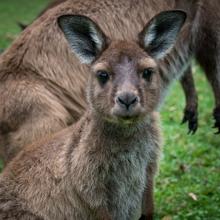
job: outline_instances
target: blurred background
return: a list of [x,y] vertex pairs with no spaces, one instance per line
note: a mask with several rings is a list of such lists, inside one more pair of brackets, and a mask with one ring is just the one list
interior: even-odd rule
[[[180,123],[182,119],[185,102],[183,92],[178,82],[174,83],[170,91],[167,99],[161,110],[162,127],[164,136],[164,146],[163,153],[161,158],[160,167],[156,180],[155,194],[156,212],[156,219],[169,220],[183,220],[187,219],[198,220],[220,220],[220,135],[214,135],[212,115],[212,111],[214,106],[213,95],[201,68],[194,61],[193,70],[199,97],[199,128],[195,135],[187,135],[187,126]],[[19,22],[26,24],[31,23],[36,17],[48,4],[50,0],[0,0],[0,49],[5,50],[14,41],[21,31],[20,27],[16,24]]]

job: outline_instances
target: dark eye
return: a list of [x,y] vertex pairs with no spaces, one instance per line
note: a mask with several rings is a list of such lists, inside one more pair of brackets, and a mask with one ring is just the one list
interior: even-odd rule
[[97,77],[99,81],[101,84],[105,84],[109,79],[109,73],[106,71],[98,71],[97,73]]
[[154,70],[150,68],[146,69],[144,69],[142,74],[144,74],[142,76],[146,81],[151,82],[153,74],[154,74]]

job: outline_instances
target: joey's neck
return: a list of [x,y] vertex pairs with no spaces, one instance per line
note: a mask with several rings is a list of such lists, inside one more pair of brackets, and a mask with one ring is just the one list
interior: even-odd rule
[[143,140],[147,142],[151,140],[152,134],[159,136],[159,132],[157,132],[158,125],[157,124],[157,118],[155,115],[158,113],[153,113],[153,114],[134,124],[124,125],[117,123],[110,122],[106,120],[101,117],[98,117],[91,112],[87,117],[91,119],[84,130],[87,132],[86,137],[86,143],[90,145],[90,148],[98,149],[100,145],[101,146],[108,149],[109,147],[117,151],[117,147],[123,150],[132,145]]

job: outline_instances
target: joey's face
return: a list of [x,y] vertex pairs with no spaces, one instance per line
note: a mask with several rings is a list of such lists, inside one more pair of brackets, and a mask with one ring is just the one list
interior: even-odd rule
[[157,60],[161,59],[167,55],[174,45],[181,28],[186,18],[186,13],[177,9],[172,11],[165,11],[160,13],[151,19],[143,28],[142,32],[137,34],[137,40],[135,41],[109,39],[101,29],[94,21],[87,17],[82,15],[65,15],[58,18],[58,23],[74,53],[79,59],[83,63],[89,64],[91,71],[88,92],[88,100],[93,111],[110,121],[131,123],[140,119],[153,112],[159,103],[161,90],[163,81],[162,81],[158,72]]
[[152,113],[159,103],[160,95],[161,82],[157,67],[155,60],[148,55],[139,45],[134,42],[118,41],[114,41],[110,45],[102,55],[91,67],[92,74],[88,93],[90,102],[95,111],[99,113],[107,119],[116,122],[118,121],[126,123],[131,123],[142,118],[148,114]]

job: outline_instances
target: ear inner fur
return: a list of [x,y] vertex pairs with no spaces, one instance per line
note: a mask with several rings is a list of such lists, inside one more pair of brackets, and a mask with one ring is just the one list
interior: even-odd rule
[[159,14],[152,18],[148,24],[147,24],[139,35],[140,43],[151,56],[157,59],[163,58],[171,49],[173,47],[176,40],[178,34],[184,23],[186,19],[186,13],[180,10],[170,10],[172,11],[167,11],[159,13]]
[[58,23],[65,36],[74,52],[78,57],[82,63],[84,63],[88,64],[93,62],[99,55],[106,46],[106,39],[107,39],[104,34],[98,26],[98,25],[94,23],[91,19],[85,16],[79,15],[64,15],[58,18]]

